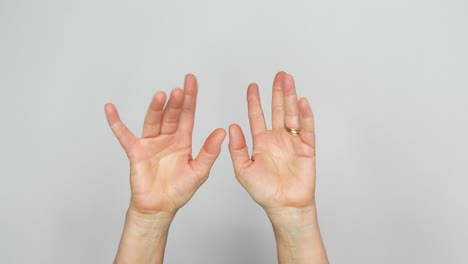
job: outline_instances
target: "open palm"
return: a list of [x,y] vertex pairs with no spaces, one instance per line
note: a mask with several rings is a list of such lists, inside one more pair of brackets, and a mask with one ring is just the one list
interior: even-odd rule
[[166,95],[163,91],[155,94],[146,114],[141,138],[136,137],[124,124],[120,119],[116,109],[113,104],[106,104],[105,111],[108,122],[112,130],[124,149],[130,161],[131,208],[142,213],[154,213],[163,211],[173,213],[189,201],[195,192],[206,179],[213,164],[220,152],[221,144],[225,136],[225,130],[217,129],[210,134],[196,158],[192,160],[192,138],[197,92],[197,83],[194,75],[188,74],[185,78],[184,89],[177,88],[173,90],[165,108]]
[[[266,209],[285,207],[303,208],[314,204],[315,182],[315,147],[313,114],[308,102],[304,97],[298,101],[292,76],[280,71],[275,77],[273,85],[272,108],[272,130],[267,130],[260,102],[257,84],[250,84],[247,93],[248,109],[250,125],[253,141],[253,152],[250,158],[243,133],[238,125],[232,125],[229,130],[230,134],[230,142],[229,146],[236,176],[239,181],[257,203]],[[288,132],[285,128],[301,129],[298,135]]]

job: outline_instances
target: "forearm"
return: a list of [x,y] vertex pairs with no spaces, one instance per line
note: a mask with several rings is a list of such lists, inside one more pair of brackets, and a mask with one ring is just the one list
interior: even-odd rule
[[329,263],[319,229],[315,205],[307,208],[279,208],[266,210],[268,216],[273,226],[275,236],[277,245],[277,251],[279,264],[321,264]]
[[163,263],[164,252],[170,225],[175,215],[163,212],[155,214],[142,214],[129,209],[126,214],[126,218],[122,236],[114,263],[117,264],[126,263],[159,264]]

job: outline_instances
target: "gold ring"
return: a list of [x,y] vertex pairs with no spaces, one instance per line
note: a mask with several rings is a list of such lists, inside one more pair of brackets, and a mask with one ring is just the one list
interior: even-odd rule
[[299,135],[301,130],[299,129],[289,128],[285,126],[286,131],[291,134],[295,135]]

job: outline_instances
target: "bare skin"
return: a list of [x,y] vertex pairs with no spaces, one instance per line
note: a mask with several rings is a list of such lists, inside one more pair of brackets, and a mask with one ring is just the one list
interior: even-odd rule
[[[264,208],[273,226],[277,245],[279,263],[286,264],[301,263],[328,263],[327,257],[318,226],[315,203],[315,143],[313,114],[306,98],[297,99],[293,77],[280,71],[276,76],[273,84],[272,117],[272,130],[267,130],[264,118],[257,85],[252,83],[247,90],[248,110],[253,140],[253,154],[249,156],[243,132],[238,125],[232,125],[229,129],[230,139],[229,148],[237,179],[255,201]],[[222,129],[217,129],[211,133],[195,159],[192,158],[192,135],[196,105],[197,87],[195,76],[188,74],[185,79],[184,89],[174,89],[165,107],[166,95],[163,91],[155,94],[149,107],[145,118],[142,137],[138,139],[120,120],[116,108],[111,104],[106,104],[105,111],[109,125],[124,149],[130,162],[130,175],[131,197],[124,228],[118,251],[114,263],[162,263],[169,227],[177,211],[189,201],[196,191],[206,180],[212,166],[219,154],[226,132]],[[299,135],[294,135],[286,131],[285,127],[302,129]]]
[[[248,112],[253,143],[253,151],[250,157],[243,132],[238,125],[231,125],[229,130],[230,138],[229,147],[236,177],[257,204],[263,207],[273,226],[276,239],[279,263],[329,263],[318,226],[315,203],[315,149],[314,120],[313,113],[306,98],[298,100],[293,77],[283,72],[279,72],[274,79],[272,94],[272,130],[267,129],[260,100],[257,84],[250,84],[247,91]],[[289,133],[284,127],[300,129],[300,134],[296,135]]]
[[155,94],[149,107],[144,122],[142,137],[138,138],[128,129],[120,119],[116,109],[112,104],[105,104],[105,111],[108,122],[112,130],[124,149],[130,162],[130,176],[131,198],[124,228],[115,263],[162,263],[169,227],[178,209],[185,205],[208,177],[210,169],[218,156],[226,133],[223,129],[217,129],[210,134],[196,158],[192,160],[192,138],[197,92],[197,83],[194,75],[188,74],[185,78],[184,89],[177,88],[172,91],[168,102],[165,108],[166,95],[163,91]]

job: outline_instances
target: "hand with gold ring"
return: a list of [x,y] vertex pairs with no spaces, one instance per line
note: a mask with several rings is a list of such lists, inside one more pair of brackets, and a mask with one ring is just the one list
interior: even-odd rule
[[328,263],[326,254],[317,223],[315,200],[315,178],[316,174],[315,153],[314,116],[307,99],[303,98],[298,100],[293,77],[285,72],[278,72],[274,79],[272,93],[272,129],[267,129],[260,101],[259,90],[255,83],[249,85],[247,91],[248,113],[253,144],[252,154],[250,157],[244,134],[238,125],[231,125],[229,129],[230,142],[229,147],[236,177],[255,202],[263,207],[273,225],[277,244],[279,263]]

